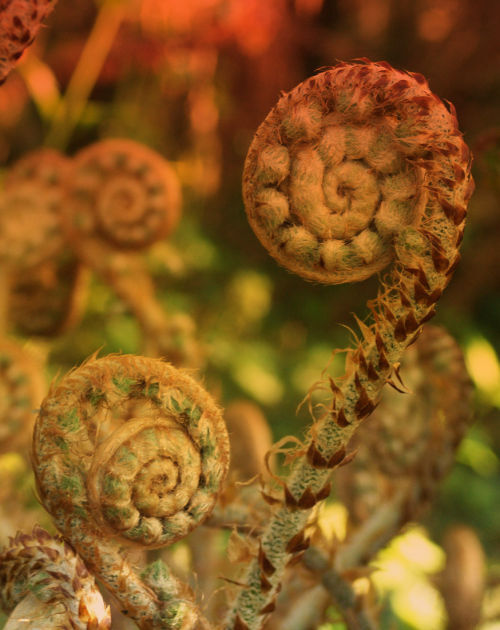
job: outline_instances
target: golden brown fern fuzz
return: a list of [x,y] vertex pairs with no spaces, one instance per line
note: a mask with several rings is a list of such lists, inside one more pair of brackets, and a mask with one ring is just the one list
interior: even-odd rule
[[151,566],[141,580],[123,558],[120,548],[125,544],[157,549],[182,538],[209,516],[218,497],[229,463],[229,442],[221,412],[207,392],[185,373],[158,359],[125,355],[92,359],[68,374],[49,391],[36,422],[33,443],[33,465],[40,497],[64,537],[70,541],[89,567],[119,599],[124,610],[144,629],[164,628],[166,619],[176,619],[180,629],[192,628],[198,616],[194,604],[184,597],[182,588],[162,564]]
[[[14,620],[9,620],[13,625],[8,627],[51,628],[70,628],[74,630],[108,630],[111,626],[109,607],[105,606],[94,579],[74,550],[60,538],[52,536],[40,527],[35,526],[31,535],[20,533],[10,540],[9,546],[0,552],[0,605],[7,613],[14,610],[13,617],[21,617],[16,626]],[[30,595],[35,603],[27,602],[26,605],[32,607],[30,614],[23,624],[21,611],[26,609],[23,600]]]
[[279,263],[307,279],[327,283],[339,283],[362,280],[385,267],[395,258],[394,237],[407,226],[424,226],[435,201],[459,224],[463,221],[469,189],[469,152],[458,131],[454,111],[431,92],[425,79],[418,74],[396,70],[384,62],[370,63],[342,63],[307,80],[282,97],[258,129],[248,153],[243,178],[243,193],[249,221],[261,242]]
[[57,0],[0,0],[0,84],[4,82],[8,74],[24,51],[33,41],[45,18],[51,13]]

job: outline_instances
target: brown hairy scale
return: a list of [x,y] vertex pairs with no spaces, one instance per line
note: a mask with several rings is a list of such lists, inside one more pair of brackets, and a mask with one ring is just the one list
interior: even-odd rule
[[0,84],[4,82],[8,74],[12,69],[24,51],[33,41],[45,18],[51,13],[57,0],[3,0],[0,4]]
[[442,328],[435,326],[426,326],[417,341],[404,354],[400,372],[401,392],[389,387],[385,389],[378,407],[353,439],[351,447],[357,450],[357,456],[351,465],[335,472],[336,492],[348,509],[353,523],[361,524],[385,501],[392,499],[402,487],[412,487],[406,502],[405,513],[408,518],[417,518],[434,494],[437,486],[452,466],[456,450],[469,425],[472,393],[472,387],[466,368],[463,354],[455,340]]

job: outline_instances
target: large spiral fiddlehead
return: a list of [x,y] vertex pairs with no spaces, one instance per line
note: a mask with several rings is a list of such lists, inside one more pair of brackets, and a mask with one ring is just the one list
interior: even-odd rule
[[89,361],[69,374],[53,387],[44,401],[35,426],[33,446],[33,464],[41,500],[65,538],[71,542],[87,564],[119,598],[123,607],[141,628],[192,628],[197,618],[196,608],[164,566],[151,566],[142,581],[120,556],[120,545],[140,545],[146,548],[156,548],[169,544],[182,537],[208,517],[215,503],[228,466],[229,452],[227,433],[220,411],[211,398],[193,379],[161,360],[130,356],[111,356]]
[[281,99],[259,128],[250,147],[245,165],[243,193],[249,220],[261,242],[282,265],[306,278],[329,284],[362,280],[387,266],[396,256],[397,236],[407,228],[419,227],[432,217],[432,206],[437,203],[456,226],[463,222],[469,177],[465,177],[469,159],[468,152],[457,131],[454,116],[430,91],[422,75],[398,72],[382,64],[341,64],[301,84]]
[[311,507],[329,494],[331,470],[345,460],[347,442],[358,426],[376,407],[382,386],[388,381],[405,348],[414,341],[424,323],[434,315],[434,308],[459,260],[458,247],[462,237],[467,203],[473,190],[469,151],[458,131],[455,111],[432,93],[422,75],[394,70],[388,63],[358,63],[342,63],[308,80],[283,96],[256,133],[244,165],[243,192],[248,217],[261,241],[281,264],[311,280],[333,283],[361,279],[393,262],[390,274],[383,282],[377,298],[369,303],[373,318],[371,323],[360,322],[361,340],[351,352],[343,380],[330,380],[331,400],[312,427],[305,455],[297,458],[290,476],[284,483],[283,499],[261,540],[259,556],[250,564],[245,579],[247,588],[240,590],[223,627],[239,630],[258,630],[272,609],[285,564],[306,545],[304,529]]
[[10,540],[9,546],[0,552],[0,606],[5,612],[14,612],[6,627],[17,628],[24,627],[34,629],[70,628],[74,630],[108,630],[111,626],[109,607],[105,606],[101,595],[93,577],[71,547],[58,537],[53,537],[40,527],[35,525],[31,536],[20,532]]

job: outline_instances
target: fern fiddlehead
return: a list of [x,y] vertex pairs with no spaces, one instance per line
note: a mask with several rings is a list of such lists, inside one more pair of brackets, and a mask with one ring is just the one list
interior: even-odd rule
[[30,153],[14,164],[7,174],[4,191],[0,198],[0,263],[13,270],[33,268],[60,255],[64,247],[64,236],[61,223],[61,207],[63,192],[63,182],[68,171],[69,161],[60,153],[51,149],[40,149]]
[[10,545],[0,552],[0,605],[6,612],[14,611],[6,627],[47,628],[71,628],[75,630],[108,630],[111,626],[110,610],[104,604],[102,597],[86,567],[70,546],[61,539],[50,535],[39,526],[35,526],[31,535],[19,533],[10,540]]
[[45,148],[31,151],[11,166],[7,173],[4,191],[0,201],[0,261],[5,267],[6,317],[22,334],[48,336],[53,335],[72,326],[79,320],[85,302],[88,274],[67,246],[61,220],[61,212],[65,182],[71,161],[55,150]]
[[390,274],[384,279],[376,299],[369,303],[373,321],[361,324],[361,341],[350,351],[344,378],[330,381],[331,401],[323,416],[313,424],[305,455],[296,459],[291,475],[284,483],[283,499],[261,540],[258,557],[249,564],[245,579],[246,587],[236,596],[223,628],[238,630],[258,630],[274,607],[274,601],[286,563],[307,546],[303,531],[311,508],[329,494],[331,470],[345,460],[347,443],[355,430],[377,405],[381,389],[388,380],[406,347],[419,335],[423,324],[434,315],[435,306],[458,262],[467,204],[474,187],[470,174],[470,153],[459,132],[454,109],[433,94],[422,75],[395,70],[385,62],[373,63],[366,60],[361,63],[342,63],[308,80],[283,96],[258,129],[248,153],[243,176],[243,192],[248,219],[259,238],[279,263],[308,279],[328,283],[361,280],[392,263]]
[[124,355],[92,359],[66,376],[59,384],[52,388],[43,403],[35,427],[33,445],[33,464],[40,497],[64,537],[69,540],[88,566],[120,600],[123,609],[142,628],[191,629],[197,622],[198,612],[186,590],[161,562],[151,565],[140,578],[120,555],[120,548],[136,544],[149,549],[162,547],[182,537],[208,517],[215,503],[228,466],[229,450],[227,434],[220,410],[208,394],[190,377],[161,360]]
[[138,253],[172,232],[180,218],[181,202],[180,186],[174,171],[168,162],[159,154],[137,142],[114,138],[97,142],[83,149],[75,156],[71,176],[67,181],[66,200],[63,220],[67,237],[82,261],[101,276],[130,308],[143,330],[145,339],[144,353],[148,355],[165,356],[176,363],[187,363],[187,353],[176,349],[176,339],[182,327],[167,318],[156,298],[154,284]]

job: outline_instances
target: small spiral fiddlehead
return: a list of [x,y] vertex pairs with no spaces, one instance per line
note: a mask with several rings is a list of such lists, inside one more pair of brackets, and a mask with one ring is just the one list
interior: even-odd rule
[[170,233],[177,224],[180,214],[180,188],[176,175],[170,166],[161,156],[150,149],[134,141],[123,139],[107,139],[93,144],[79,152],[75,157],[67,200],[66,224],[70,240],[76,243],[84,239],[86,247],[91,243],[105,245],[116,250],[141,250]]
[[[67,182],[63,222],[67,238],[83,263],[95,270],[130,308],[139,322],[144,334],[143,354],[166,357],[177,364],[192,365],[198,358],[189,345],[190,334],[179,335],[180,329],[177,322],[168,318],[156,298],[154,284],[139,253],[171,232],[179,221],[181,198],[180,185],[172,168],[163,157],[137,142],[123,139],[107,139],[90,145],[75,156],[72,172]],[[179,348],[178,336],[186,337],[186,347]]]
[[63,155],[51,149],[40,149],[30,153],[13,165],[6,178],[4,191],[0,197],[0,262],[12,269],[26,269],[34,267],[61,254],[64,248],[64,236],[61,223],[61,208],[63,192],[63,182],[67,174],[69,162]]
[[22,448],[27,448],[31,434],[35,417],[33,410],[37,408],[44,394],[45,386],[41,368],[33,358],[15,342],[8,339],[0,338],[0,454]]
[[436,304],[458,263],[467,203],[473,191],[470,153],[459,132],[454,109],[433,94],[422,75],[395,70],[385,62],[375,63],[365,60],[361,63],[342,63],[310,79],[283,96],[259,128],[247,156],[243,179],[243,193],[248,218],[259,239],[280,264],[308,279],[328,283],[362,280],[392,262],[391,273],[383,280],[377,298],[368,303],[373,319],[368,323],[360,322],[361,338],[349,353],[344,378],[328,380],[330,395],[312,426],[305,456],[298,452],[289,478],[283,481],[283,500],[262,537],[258,557],[249,564],[244,580],[247,586],[236,596],[223,627],[228,630],[258,630],[273,607],[286,563],[307,546],[304,530],[311,507],[329,495],[331,471],[345,461],[348,441],[361,422],[376,408],[383,385],[389,380],[404,351],[420,334],[423,324],[434,315]]
[[32,42],[41,26],[43,21],[53,10],[56,0],[3,0],[0,6],[0,84],[4,82],[8,74],[12,69],[24,51]]
[[[111,626],[109,607],[105,606],[101,595],[95,584],[94,578],[70,546],[61,539],[50,535],[39,526],[35,526],[31,535],[20,533],[10,540],[9,546],[0,552],[0,606],[7,612],[12,612],[25,598],[31,594],[35,596],[35,608],[38,602],[39,609],[31,612],[27,619],[20,619],[16,627],[27,627],[33,618],[38,625],[30,625],[29,628],[70,628],[74,630],[108,630]],[[48,612],[50,619],[45,619]]]
[[[111,356],[89,361],[69,374],[51,390],[43,403],[35,427],[33,445],[33,464],[41,500],[65,538],[69,539],[91,570],[95,571],[122,602],[123,607],[141,628],[178,627],[166,625],[167,616],[194,619],[193,603],[178,602],[176,607],[159,604],[155,595],[121,560],[119,545],[135,544],[148,548],[156,548],[169,544],[182,537],[208,517],[216,501],[229,461],[228,437],[220,411],[208,394],[190,377],[161,360],[130,356]],[[166,600],[173,599],[167,588],[158,584]],[[154,571],[148,575],[150,588],[154,583]],[[169,581],[162,573],[160,583]]]

